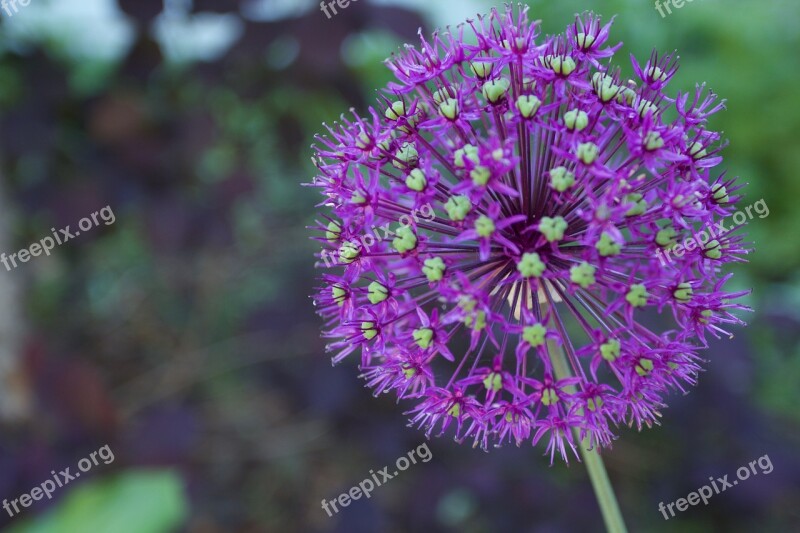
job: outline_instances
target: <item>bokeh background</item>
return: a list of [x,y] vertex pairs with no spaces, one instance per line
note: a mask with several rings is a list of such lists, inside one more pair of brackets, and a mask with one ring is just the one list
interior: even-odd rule
[[[384,531],[543,532],[602,531],[602,521],[582,465],[549,464],[542,447],[507,447],[487,453],[443,439],[431,440],[432,461],[416,465],[330,519],[320,507],[321,498],[331,499],[425,441],[420,431],[407,428],[402,406],[363,389],[353,361],[332,368],[319,337],[320,324],[308,297],[315,283],[314,246],[305,227],[313,221],[317,192],[300,186],[314,175],[309,148],[313,135],[350,106],[364,111],[389,76],[381,61],[404,42],[415,42],[417,29],[455,24],[493,6],[483,0],[361,0],[327,20],[315,0],[52,0],[35,0],[12,16],[0,15],[0,251],[13,252],[107,205],[117,219],[11,271],[0,268],[0,498],[13,499],[107,443],[116,457],[13,518],[0,510],[0,527],[12,532],[361,532]],[[682,62],[673,91],[705,81],[728,102],[710,124],[731,139],[725,165],[746,183],[744,206],[764,197],[771,214],[747,225],[757,251],[737,270],[736,287],[752,288],[750,326],[712,345],[699,386],[685,397],[673,396],[660,427],[641,433],[626,429],[605,460],[631,531],[800,532],[800,212],[800,61],[800,4],[795,0],[694,0],[663,19],[648,0],[538,0],[529,3],[547,32],[562,31],[576,13],[589,8],[617,20],[611,38],[626,43],[616,59],[630,72],[627,55],[678,49]],[[658,501],[670,502],[767,453],[775,469],[754,477],[667,522],[658,511]]]

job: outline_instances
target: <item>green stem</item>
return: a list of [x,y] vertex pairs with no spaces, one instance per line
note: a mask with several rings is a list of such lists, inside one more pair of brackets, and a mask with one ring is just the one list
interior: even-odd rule
[[[596,446],[592,448],[588,436],[581,441],[579,429],[573,427],[572,429],[575,440],[578,444],[583,462],[587,469],[608,533],[626,533],[627,531],[614,491],[609,479],[602,459]],[[560,346],[548,340],[548,350],[556,378],[561,379],[573,377],[564,352]],[[574,386],[564,387],[567,392],[571,393],[575,391]]]

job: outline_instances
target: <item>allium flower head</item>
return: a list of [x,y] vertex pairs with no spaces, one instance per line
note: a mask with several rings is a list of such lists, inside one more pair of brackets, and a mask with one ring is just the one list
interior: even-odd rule
[[[326,215],[316,224],[324,247],[319,265],[327,268],[315,298],[335,364],[359,351],[362,376],[377,394],[394,391],[399,398],[414,401],[410,422],[438,435],[452,429],[457,440],[470,439],[477,445],[547,441],[549,456],[575,451],[574,428],[594,445],[609,446],[619,423],[651,426],[658,421],[666,393],[695,384],[707,333],[716,336],[739,320],[731,314],[741,293],[725,292],[722,267],[749,252],[731,227],[713,233],[716,222],[732,213],[739,198],[734,181],[712,171],[720,164],[721,135],[706,129],[707,118],[724,107],[704,86],[671,97],[667,87],[677,68],[676,56],[654,54],[642,65],[632,59],[637,80],[625,80],[610,62],[619,45],[608,45],[609,26],[592,14],[580,15],[562,34],[540,38],[538,23],[529,21],[526,8],[506,8],[411,47],[386,62],[398,80],[387,87],[383,101],[366,116],[343,117],[315,147],[318,173],[313,182],[323,192]],[[671,329],[656,332],[641,320],[650,310],[665,314]],[[551,353],[563,349],[570,372],[558,376]],[[704,243],[670,255],[672,245],[695,235]],[[468,45],[463,34],[471,29],[477,38]]]

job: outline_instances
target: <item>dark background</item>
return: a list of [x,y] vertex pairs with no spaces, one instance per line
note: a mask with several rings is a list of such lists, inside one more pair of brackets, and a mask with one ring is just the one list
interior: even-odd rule
[[[309,146],[313,135],[351,106],[363,112],[390,77],[381,62],[403,42],[417,43],[416,31],[459,22],[492,6],[484,1],[356,2],[328,21],[313,0],[167,2],[144,0],[34,0],[11,17],[0,15],[0,251],[14,252],[108,204],[117,218],[11,271],[0,268],[0,498],[13,499],[108,443],[116,457],[12,519],[0,510],[0,525],[14,532],[101,532],[424,531],[511,532],[602,531],[602,523],[587,476],[579,463],[549,465],[542,446],[507,447],[485,453],[443,438],[428,443],[433,455],[331,518],[319,506],[425,441],[421,432],[406,427],[403,404],[372,397],[359,380],[352,360],[332,369],[319,335],[321,325],[309,298],[316,276],[307,226],[314,220],[317,191],[299,186],[313,177]],[[725,166],[745,183],[743,207],[764,197],[771,215],[753,219],[745,229],[757,248],[749,263],[736,269],[735,287],[752,288],[750,326],[711,346],[707,371],[690,395],[672,397],[661,426],[641,433],[626,429],[604,458],[631,531],[787,532],[800,530],[800,277],[800,209],[800,98],[800,8],[795,0],[695,0],[662,19],[650,1],[530,1],[546,32],[562,31],[576,13],[590,7],[607,18],[618,13],[611,39],[626,42],[615,60],[630,73],[629,52],[644,60],[653,48],[680,51],[682,65],[672,91],[705,81],[728,101],[728,110],[712,118],[711,126],[729,137]],[[671,502],[767,453],[775,469],[758,475],[665,522],[656,505]]]

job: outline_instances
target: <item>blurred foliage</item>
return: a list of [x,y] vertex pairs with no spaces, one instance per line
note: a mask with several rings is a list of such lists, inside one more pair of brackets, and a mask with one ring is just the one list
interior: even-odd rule
[[[55,466],[70,464],[107,441],[119,458],[88,479],[56,495],[53,503],[39,502],[18,519],[0,518],[0,525],[30,519],[19,531],[127,531],[89,521],[76,513],[119,512],[131,532],[170,531],[597,531],[599,522],[594,496],[580,465],[548,467],[539,450],[507,448],[487,454],[438,439],[430,444],[435,459],[414,468],[329,520],[318,502],[332,498],[418,444],[424,436],[405,427],[404,406],[371,397],[360,385],[353,364],[330,368],[309,299],[315,276],[308,230],[320,197],[302,185],[314,175],[308,148],[317,132],[351,106],[364,111],[390,76],[382,61],[403,42],[417,42],[416,29],[457,23],[450,11],[489,10],[489,2],[357,2],[328,21],[313,2],[267,2],[262,20],[242,16],[238,8],[253,3],[196,0],[190,14],[157,0],[121,0],[114,19],[91,19],[90,3],[36,2],[0,25],[0,167],[15,224],[3,229],[21,247],[108,204],[118,219],[7,274],[24,288],[24,311],[28,324],[23,360],[37,399],[36,414],[28,424],[4,427],[0,437],[0,496],[13,498],[41,482]],[[709,349],[709,369],[692,395],[674,398],[661,427],[641,433],[626,430],[606,460],[632,531],[789,531],[799,523],[800,363],[799,320],[800,211],[792,204],[800,194],[800,103],[797,99],[800,5],[790,0],[696,0],[662,19],[650,1],[531,0],[530,4],[546,33],[558,32],[587,6],[616,19],[611,38],[626,42],[617,59],[629,74],[628,53],[644,60],[652,49],[680,52],[682,65],[672,87],[688,91],[702,81],[727,100],[728,109],[711,122],[731,140],[724,154],[729,171],[747,183],[743,206],[765,197],[771,214],[745,228],[757,245],[751,262],[738,269],[737,284],[753,288],[751,327]],[[656,508],[768,452],[775,472],[751,480],[666,523]],[[148,482],[163,484],[170,498],[150,509]],[[172,468],[168,478],[140,479],[139,467]],[[180,502],[179,485],[184,485],[189,511]],[[180,529],[163,524],[185,518]],[[153,519],[149,530],[136,516]]]
[[179,476],[167,472],[141,472],[131,471],[112,480],[93,482],[70,492],[58,507],[40,520],[10,528],[8,533],[73,533],[79,531],[103,531],[119,533],[157,533],[176,530],[185,520],[187,511]]

